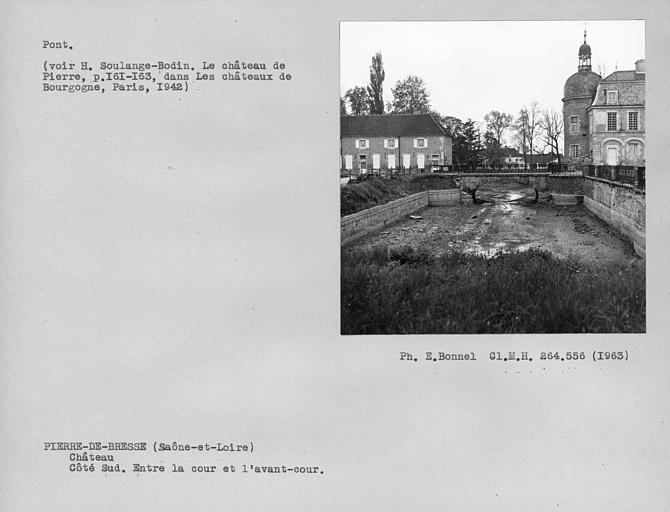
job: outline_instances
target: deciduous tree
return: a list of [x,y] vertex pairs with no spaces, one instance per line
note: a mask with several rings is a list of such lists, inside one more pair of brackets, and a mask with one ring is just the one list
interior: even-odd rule
[[502,154],[502,148],[504,144],[504,137],[505,131],[512,125],[512,115],[494,110],[484,116],[487,127],[487,131],[485,135],[485,142],[487,154],[492,166],[495,167],[499,165]]
[[539,133],[541,113],[537,102],[533,101],[529,107],[524,106],[520,111],[514,123],[515,139],[518,148],[524,157],[524,170],[528,169],[528,157],[532,158]]
[[403,80],[399,80],[392,89],[393,98],[392,107],[393,113],[412,114],[425,113],[429,113],[431,109],[430,107],[429,94],[426,89],[424,80],[412,74]]
[[501,146],[505,144],[503,139],[505,131],[511,126],[513,118],[511,114],[510,114],[493,110],[483,117],[487,126],[487,130],[492,134]]
[[551,108],[543,112],[541,123],[541,127],[543,134],[542,139],[550,149],[551,154],[557,156],[560,165],[560,149],[559,140],[563,133],[563,118],[561,113]]
[[370,105],[369,97],[366,88],[357,86],[350,89],[345,93],[345,97],[349,104],[350,110],[352,115],[365,115],[370,113],[369,109]]

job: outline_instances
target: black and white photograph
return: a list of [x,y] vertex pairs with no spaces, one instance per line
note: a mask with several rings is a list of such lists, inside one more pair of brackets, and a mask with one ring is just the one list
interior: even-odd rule
[[569,21],[344,22],[340,24],[340,166],[341,264],[341,334],[645,333],[646,327],[646,222],[645,23],[641,20],[573,20]]

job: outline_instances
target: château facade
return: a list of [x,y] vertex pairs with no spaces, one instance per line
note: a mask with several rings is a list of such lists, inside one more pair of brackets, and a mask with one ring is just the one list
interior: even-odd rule
[[591,47],[587,44],[585,31],[584,42],[580,47],[578,54],[578,70],[565,81],[563,102],[564,130],[564,161],[570,164],[622,165],[645,166],[645,79],[646,73],[645,60],[641,59],[635,62],[635,69],[631,70],[616,71],[603,78],[591,69]]

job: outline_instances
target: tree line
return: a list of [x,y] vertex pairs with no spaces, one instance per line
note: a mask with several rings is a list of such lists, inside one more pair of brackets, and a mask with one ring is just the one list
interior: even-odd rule
[[340,100],[340,115],[421,114],[431,114],[453,138],[453,162],[459,166],[472,169],[488,164],[491,168],[501,167],[511,148],[505,145],[505,136],[510,135],[513,148],[518,150],[524,160],[524,169],[528,168],[534,154],[548,152],[560,162],[560,141],[564,130],[562,114],[552,108],[544,109],[535,101],[523,106],[516,115],[493,110],[484,116],[484,124],[468,118],[465,122],[455,117],[442,115],[430,107],[430,96],[421,77],[411,75],[397,82],[391,90],[392,102],[383,103],[383,84],[385,76],[381,52],[377,52],[372,58],[369,77],[370,81],[366,87],[356,86],[347,90]]
[[341,115],[378,115],[386,113],[404,114],[425,113],[430,113],[430,105],[429,96],[424,81],[416,76],[410,75],[403,80],[399,80],[391,90],[393,100],[384,104],[383,97],[383,84],[385,76],[381,52],[377,52],[372,58],[369,77],[370,83],[366,87],[356,86],[346,91],[344,96],[340,98]]

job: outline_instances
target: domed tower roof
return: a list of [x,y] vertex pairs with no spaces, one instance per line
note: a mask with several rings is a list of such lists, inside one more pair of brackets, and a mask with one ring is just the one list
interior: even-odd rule
[[564,88],[564,100],[580,98],[593,98],[595,94],[598,84],[602,79],[599,74],[592,72],[591,67],[591,48],[586,41],[586,29],[584,32],[584,43],[579,47],[578,60],[578,72],[569,77],[565,83]]
[[578,56],[579,61],[578,70],[583,71],[591,71],[591,47],[587,44],[586,37],[586,29],[584,32],[584,43],[580,46]]
[[579,51],[579,56],[586,56],[590,57],[591,55],[591,47],[585,42],[580,46]]
[[580,70],[569,77],[566,81],[564,87],[564,100],[578,98],[593,98],[595,94],[598,84],[602,79],[600,75],[589,70]]

